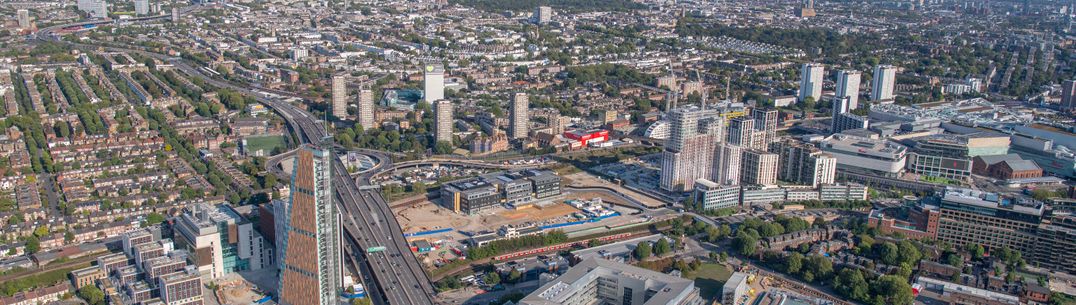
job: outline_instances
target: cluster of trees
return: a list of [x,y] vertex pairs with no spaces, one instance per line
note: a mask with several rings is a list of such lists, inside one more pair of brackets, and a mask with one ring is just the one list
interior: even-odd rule
[[784,205],[793,204],[803,205],[806,209],[822,209],[827,208],[836,209],[853,210],[873,207],[870,201],[862,200],[847,200],[831,201],[810,200],[806,201],[803,201],[791,203],[775,203],[773,204],[775,208],[782,208]]
[[634,257],[638,260],[645,260],[652,255],[659,257],[663,256],[673,251],[673,247],[666,238],[661,238],[652,245],[646,241],[639,242],[633,252]]
[[[16,101],[18,102],[20,111],[19,115],[9,116],[6,120],[0,121],[0,127],[5,129],[15,125],[21,131],[28,136],[24,137],[29,154],[31,157],[31,170],[35,173],[40,173],[53,170],[53,166],[51,157],[47,152],[47,144],[43,127],[38,113],[34,112],[32,102],[29,96],[28,88],[21,85],[15,85],[15,91]],[[17,73],[12,73],[12,80],[13,84],[22,84],[26,81]]]
[[522,279],[522,273],[516,269],[513,268],[506,276],[502,278],[501,274],[496,270],[491,270],[482,277],[484,283],[488,285],[497,285],[503,283],[519,283]]
[[876,242],[870,235],[864,234],[857,235],[858,245],[853,251],[856,254],[870,258],[887,265],[901,267],[903,273],[910,275],[912,268],[918,265],[923,256],[919,246],[909,240],[903,240],[896,243],[888,241]]
[[165,96],[165,90],[159,86],[156,82],[149,78],[144,72],[138,71],[134,71],[130,73],[132,78],[137,81],[142,88],[153,97],[157,98]]
[[97,97],[99,99],[106,104],[112,104],[111,97],[108,90],[103,87],[100,82],[99,78],[89,73],[88,70],[83,70],[83,77],[91,89]]
[[[422,134],[426,130],[421,124],[417,126],[423,130],[414,132],[408,132],[403,134],[394,130],[386,131],[379,129],[364,130],[361,125],[356,125],[352,128],[347,128],[339,129],[335,136],[337,142],[346,147],[353,148],[363,148],[383,150],[398,152],[425,151],[429,144],[429,137]],[[451,143],[449,143],[450,149],[451,152]]]
[[571,100],[549,99],[545,99],[535,96],[531,96],[531,108],[552,108],[557,109],[560,114],[564,116],[581,116],[581,113],[577,110],[573,108],[573,104]]
[[911,287],[906,279],[896,275],[885,275],[878,277],[872,277],[864,272],[853,268],[842,268],[832,282],[833,289],[840,295],[855,301],[872,305],[885,305],[889,304],[900,305],[906,305],[913,304],[914,298]]
[[67,275],[76,268],[63,268],[45,272],[41,272],[21,277],[17,279],[0,282],[0,297],[8,297],[18,292],[36,288],[41,288],[50,286],[67,280]]
[[834,267],[830,259],[817,254],[811,254],[806,256],[798,252],[793,252],[788,255],[784,255],[779,252],[770,251],[765,254],[765,262],[774,269],[797,277],[809,283],[824,283],[834,275]]
[[101,305],[105,304],[105,296],[103,292],[98,288],[94,285],[87,285],[77,290],[77,296],[84,300],[90,305]]
[[726,36],[738,39],[765,43],[793,48],[809,52],[813,50],[821,50],[824,56],[829,57],[847,53],[866,52],[887,47],[886,42],[877,34],[870,33],[852,34],[841,34],[831,29],[823,28],[795,28],[797,29],[766,27],[736,27],[710,22],[692,17],[687,17],[678,21],[676,32],[682,36],[711,36],[715,37]]
[[434,283],[435,289],[440,292],[453,290],[458,289],[464,287],[464,283],[460,279],[459,275],[454,275],[446,277],[441,280]]
[[230,177],[225,174],[208,162],[196,157],[197,149],[187,140],[179,136],[177,132],[168,124],[163,113],[159,110],[150,108],[140,107],[136,109],[141,115],[147,119],[150,129],[158,131],[165,140],[165,151],[175,151],[177,155],[191,165],[194,170],[198,173],[205,176],[207,180],[215,189],[215,194],[228,196],[228,200],[233,203],[238,203],[240,199],[249,196],[249,191],[245,189],[241,189],[236,192],[231,191],[229,186],[232,181]]
[[650,84],[654,82],[654,76],[643,73],[631,67],[619,64],[610,64],[606,63],[593,65],[570,67],[566,70],[566,79],[564,83],[567,88],[572,88],[589,83],[596,83],[603,84],[607,95],[614,95],[616,89],[615,85],[623,84],[628,85],[636,83],[643,84]]
[[266,167],[266,157],[254,157],[251,161],[245,162],[239,165],[239,169],[244,173],[255,178],[253,187],[257,189],[263,189],[275,187],[278,182],[278,178],[273,174],[264,170]]
[[467,253],[468,259],[476,260],[494,256],[507,252],[523,249],[545,246],[562,243],[567,241],[567,236],[563,231],[555,230],[540,234],[508,239],[494,241],[484,246],[468,248]]
[[673,270],[679,270],[685,274],[697,271],[702,265],[702,260],[698,259],[695,259],[690,262],[681,259],[669,258],[658,259],[640,262],[636,265],[639,267],[664,273],[670,272]]
[[618,11],[633,10],[645,8],[644,5],[628,0],[548,0],[526,1],[502,0],[453,0],[449,3],[457,4],[491,12],[516,11],[532,11],[539,6],[549,6],[555,9],[575,12],[594,11]]
[[778,235],[806,230],[812,227],[813,225],[800,218],[778,215],[774,220],[769,222],[756,218],[748,218],[741,224],[733,241],[733,248],[740,254],[746,256],[751,256],[757,254],[757,248],[761,239]]

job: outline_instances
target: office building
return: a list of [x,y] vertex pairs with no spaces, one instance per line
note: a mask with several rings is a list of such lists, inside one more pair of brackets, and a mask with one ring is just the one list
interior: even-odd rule
[[858,102],[861,77],[861,72],[853,70],[839,70],[837,76],[835,98],[839,99],[842,98],[848,98],[848,110],[853,110],[858,108]]
[[309,51],[307,48],[301,47],[294,47],[290,49],[291,53],[291,58],[296,61],[302,61],[308,57],[309,57]]
[[1060,108],[1067,111],[1076,108],[1076,80],[1067,80],[1062,83],[1062,96],[1061,101]]
[[524,204],[530,204],[537,200],[544,199],[561,194],[561,178],[551,171],[537,170],[498,172],[481,175],[477,177],[458,180],[444,184],[441,188],[441,204],[457,213],[472,215],[485,213],[502,204],[518,207]]
[[331,106],[332,110],[332,115],[341,120],[347,118],[347,103],[349,99],[347,85],[347,74],[335,74],[331,80],[331,96],[332,102]]
[[108,5],[106,0],[77,0],[77,9],[85,13],[91,18],[108,18]]
[[889,65],[880,65],[874,68],[871,90],[872,88],[871,101],[890,100],[894,99],[895,82],[896,74],[896,67]]
[[424,88],[423,95],[424,93],[423,99],[429,103],[433,103],[444,99],[444,90],[445,86],[444,73],[444,68],[438,64],[428,64],[424,66],[423,72]]
[[357,123],[365,130],[376,129],[376,109],[373,91],[370,89],[361,89],[359,92],[359,96],[357,108]]
[[331,171],[334,154],[329,143],[323,143],[321,147],[308,144],[299,149],[295,158],[289,199],[285,214],[278,217],[286,223],[283,231],[275,234],[285,234],[278,251],[283,251],[283,260],[278,263],[280,276],[279,285],[279,305],[319,305],[337,304],[339,292],[343,286],[342,243],[341,215],[333,201],[333,192]]
[[797,8],[796,13],[796,17],[804,18],[815,17],[817,13],[816,12],[814,6],[814,0],[806,0],[802,3],[801,7]]
[[675,75],[670,74],[670,75],[661,76],[656,79],[656,87],[660,88],[664,88],[670,90],[675,90],[677,87],[677,80]]
[[[164,275],[169,274],[183,270],[188,266],[187,260],[190,258],[187,251],[174,251],[166,256],[159,257],[148,260],[141,266],[146,278],[152,279]],[[206,273],[200,273],[204,278],[208,277]]]
[[545,6],[540,6],[536,8],[534,13],[532,17],[534,22],[537,24],[542,25],[548,24],[552,19],[553,12],[551,7]]
[[669,115],[670,127],[662,157],[662,166],[660,187],[665,191],[680,192],[692,190],[694,181],[701,178],[710,179],[712,174],[713,160],[716,144],[723,135],[723,120],[715,110],[703,110],[693,107],[674,109]]
[[727,280],[723,286],[720,301],[721,304],[736,304],[743,298],[748,296],[748,293],[751,288],[747,282],[752,275],[740,272],[736,272]]
[[824,65],[816,63],[807,63],[802,66],[800,86],[798,98],[801,101],[805,100],[809,97],[815,101],[819,101],[822,95],[822,91],[824,75]]
[[754,119],[749,117],[738,117],[730,120],[728,127],[727,143],[732,144],[746,148],[751,148],[754,143],[753,139],[755,132]]
[[869,120],[865,117],[849,113],[853,109],[852,105],[851,98],[838,96],[833,99],[831,125],[831,132],[835,134],[848,130],[859,129],[866,129],[869,125]]
[[851,130],[862,129],[867,129],[870,127],[868,118],[850,113],[842,113],[833,117],[831,130],[835,133],[839,133]]
[[134,0],[134,4],[135,12],[138,15],[148,15],[150,12],[150,5],[149,0]]
[[509,149],[509,138],[505,133],[499,130],[495,130],[493,135],[489,136],[476,136],[471,142],[471,153],[474,155],[481,155],[506,151]]
[[[761,146],[752,145],[757,149],[768,149],[769,143],[773,143],[777,138],[776,132],[778,123],[778,110],[770,108],[772,109],[753,109],[751,113],[754,120],[754,126],[757,131],[762,131],[762,135]],[[759,134],[756,132],[756,142],[758,142]]]
[[20,29],[27,29],[31,28],[31,22],[29,12],[27,9],[18,9],[17,12],[17,17],[18,25]]
[[837,169],[847,171],[885,177],[897,177],[905,169],[907,148],[899,144],[883,140],[878,140],[842,134],[836,134],[820,143],[820,148],[837,159]]
[[453,140],[453,105],[450,101],[441,99],[434,102],[435,120],[435,129],[434,134],[436,142],[447,142],[451,144]]
[[1032,265],[1070,274],[1076,273],[1076,260],[1071,253],[1076,253],[1076,217],[1070,213],[1061,213],[1054,211],[1047,222],[1040,223],[1036,235],[1039,241],[1035,243],[1035,250],[1030,261]]
[[101,266],[90,266],[80,269],[72,270],[69,276],[73,285],[76,290],[89,285],[95,285],[98,280],[105,279],[109,273],[106,273]]
[[735,208],[739,206],[740,194],[740,187],[733,185],[721,185],[706,179],[699,179],[694,184],[695,188],[692,195],[695,206],[690,208],[697,210],[712,210],[728,208]]
[[713,178],[715,182],[725,185],[739,185],[741,180],[740,178],[742,157],[742,147],[728,143],[723,143],[718,145],[713,162]]
[[698,94],[701,96],[705,94],[705,87],[703,81],[686,81],[681,84],[680,88],[683,95],[687,96],[693,94]]
[[[997,249],[1005,247],[1027,254],[1035,253],[1035,244],[1038,240],[1037,229],[1042,222],[1045,205],[1041,202],[974,190],[950,187],[946,189],[940,199],[939,210],[940,212],[937,239],[948,243],[956,248],[962,248],[969,243],[982,245],[988,249]],[[1029,258],[1033,255],[1024,255]]]
[[529,96],[525,93],[515,93],[512,100],[510,110],[511,111],[510,118],[511,118],[508,136],[512,139],[520,139],[528,137],[529,111]]
[[152,242],[160,238],[160,233],[148,230],[135,230],[133,231],[125,232],[121,238],[121,244],[125,254],[130,255],[134,255],[135,249],[139,245]]
[[778,155],[761,150],[751,149],[743,150],[741,164],[742,164],[741,179],[741,183],[746,184],[769,185],[777,185]]
[[858,200],[867,200],[868,192],[868,187],[858,184],[828,184],[826,185],[821,185],[818,190],[819,192],[819,200],[824,201],[835,201]]
[[197,254],[193,261],[199,271],[209,279],[215,279],[234,272],[266,268],[272,266],[272,252],[266,240],[255,230],[252,224],[229,205],[213,205],[203,203],[190,206],[185,212],[176,218],[174,228],[175,242],[178,248]]
[[787,192],[785,188],[775,186],[753,185],[744,185],[741,190],[741,204],[746,207],[752,206],[758,204],[767,204],[769,203],[785,201]]
[[172,305],[202,304],[203,290],[201,277],[195,268],[187,268],[185,270],[162,276],[157,279],[157,286],[159,290],[160,299],[163,304]]
[[841,114],[849,113],[850,109],[850,99],[846,97],[841,97],[839,96],[834,98],[832,103],[831,110],[831,114],[833,121],[832,133],[840,133],[836,129],[838,118]]
[[547,282],[543,281],[538,289],[520,300],[519,305],[601,304],[644,305],[701,305],[707,302],[701,298],[699,290],[691,280],[599,258],[588,258],[570,269],[562,275]]
[[1010,136],[1002,134],[984,132],[980,133],[962,135],[944,134],[938,134],[908,139],[900,142],[909,147],[907,170],[912,173],[961,181],[970,179],[973,169],[973,158],[980,156],[1003,155],[1008,153],[1010,142]]
[[837,161],[834,157],[824,152],[813,144],[803,142],[791,139],[787,139],[770,145],[770,151],[779,154],[778,176],[780,180],[816,187],[822,184],[832,184],[835,180]]

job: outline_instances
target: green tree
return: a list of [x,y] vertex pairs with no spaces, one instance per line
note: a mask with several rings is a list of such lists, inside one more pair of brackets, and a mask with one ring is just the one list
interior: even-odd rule
[[885,304],[904,305],[909,305],[913,303],[914,299],[911,287],[907,280],[893,275],[884,275],[879,278],[871,285],[876,295],[884,297]]
[[664,238],[660,238],[655,244],[654,248],[653,250],[656,256],[663,256],[671,251],[671,248],[669,242]]
[[508,278],[508,282],[513,283],[517,283],[521,280],[522,276],[522,274],[518,270],[513,268],[509,273]]
[[904,240],[899,243],[898,248],[900,262],[909,264],[910,265],[917,265],[921,257],[921,253],[919,249],[911,242],[907,240]]
[[948,264],[955,267],[962,268],[964,267],[964,257],[959,254],[954,252],[949,252],[946,258],[947,265]]
[[47,226],[41,225],[42,226],[38,226],[33,232],[33,235],[38,238],[43,237],[49,234],[49,230]]
[[798,274],[803,266],[804,256],[797,252],[795,252],[788,256],[786,263],[786,273],[791,274]]
[[757,253],[758,239],[756,236],[741,231],[734,240],[733,243],[734,248],[736,249],[738,253],[744,256],[751,256]]
[[982,258],[985,254],[985,249],[982,245],[978,244],[968,244],[965,246],[965,250],[970,254],[973,259],[978,259]]
[[483,282],[484,282],[488,285],[497,285],[501,283],[501,279],[499,273],[494,271],[495,272],[490,272],[483,276]]
[[425,194],[427,191],[427,187],[424,182],[419,181],[414,183],[411,187],[413,192],[417,194]]
[[445,141],[439,141],[435,144],[434,148],[434,152],[437,154],[448,154],[452,152],[454,148],[451,142]]
[[93,285],[88,285],[81,288],[77,291],[77,295],[91,305],[103,305],[105,301],[105,297],[103,292],[100,289]]
[[148,214],[144,223],[144,226],[149,227],[147,226],[152,226],[158,224],[159,224],[165,221],[165,217],[161,214],[155,212],[151,212],[153,213]]
[[839,273],[835,281],[834,289],[840,294],[856,301],[865,302],[870,301],[870,288],[867,282],[861,272],[853,268],[844,268]]
[[813,112],[816,106],[816,102],[814,98],[810,96],[798,102],[797,105],[802,110],[805,112]]
[[899,262],[900,255],[898,246],[890,242],[885,242],[881,244],[876,244],[876,254],[879,259],[884,263],[888,265],[897,265]]
[[643,242],[639,242],[633,252],[636,259],[643,260],[651,256],[652,249],[650,243],[646,241],[641,241]]

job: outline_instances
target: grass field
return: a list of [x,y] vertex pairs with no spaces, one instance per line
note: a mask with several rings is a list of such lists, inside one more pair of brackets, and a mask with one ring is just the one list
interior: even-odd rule
[[286,148],[285,138],[281,136],[252,136],[245,138],[246,144],[247,145],[246,150],[252,152],[262,150],[266,154],[271,153],[274,149],[278,147],[282,149]]
[[732,272],[722,265],[718,264],[709,263],[701,265],[695,272],[685,275],[685,278],[694,279],[696,287],[699,287],[701,296],[707,300],[712,300],[720,294],[725,283],[731,276]]

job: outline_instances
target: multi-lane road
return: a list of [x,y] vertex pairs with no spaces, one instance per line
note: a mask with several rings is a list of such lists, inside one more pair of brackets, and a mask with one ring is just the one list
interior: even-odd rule
[[[339,158],[334,158],[332,169],[332,181],[336,194],[336,200],[342,214],[345,240],[348,244],[349,259],[354,259],[364,276],[363,281],[370,290],[375,303],[402,304],[433,304],[433,287],[428,277],[406,243],[399,225],[378,188],[364,187],[361,191],[351,179]],[[260,101],[281,114],[303,143],[317,143],[329,135],[314,116],[289,103],[271,98],[255,90],[219,81],[208,77],[181,61],[171,60],[177,68],[193,76],[202,78],[216,86],[228,88],[256,96]],[[368,254],[362,250],[379,246],[386,247],[384,251]],[[386,166],[389,162],[382,158],[377,166]]]
[[[360,180],[365,186],[361,190],[348,174],[341,161],[336,157],[332,168],[333,184],[336,195],[335,199],[343,218],[343,233],[349,260],[356,264],[363,278],[359,279],[364,283],[375,304],[433,304],[434,290],[428,276],[412,253],[404,238],[400,227],[379,189],[368,186],[368,181]],[[262,103],[281,114],[302,143],[317,143],[329,135],[317,118],[305,111],[279,98],[279,93],[269,94],[265,91],[231,83],[207,76],[180,59],[157,53],[134,49],[106,47],[105,50],[137,53],[171,63],[179,70],[192,77],[197,77],[214,86],[233,90],[255,97]],[[383,154],[374,154],[383,161],[378,166],[389,166],[392,160]],[[364,249],[379,246],[385,247],[384,251],[371,254],[365,253]],[[72,46],[95,50],[99,46],[70,43]],[[42,39],[57,40],[46,36],[38,36]]]

